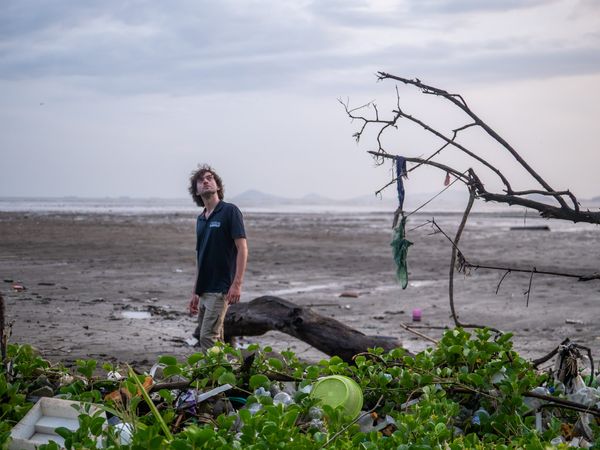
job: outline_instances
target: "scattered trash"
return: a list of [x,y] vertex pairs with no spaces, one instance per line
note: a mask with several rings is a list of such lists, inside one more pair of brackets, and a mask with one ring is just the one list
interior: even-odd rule
[[118,381],[122,379],[123,379],[123,377],[119,372],[115,371],[109,371],[107,374],[107,379],[113,381]]
[[323,415],[323,411],[321,408],[314,406],[313,406],[309,408],[309,410],[308,414],[311,419],[322,419]]
[[488,412],[484,409],[480,408],[474,412],[471,422],[474,425],[481,425],[482,420],[487,421],[488,420],[490,416]]
[[339,375],[333,375],[320,378],[315,384],[310,394],[312,398],[319,399],[322,404],[335,408],[342,405],[346,415],[353,419],[359,415],[363,405],[363,395],[359,386],[353,379]]
[[339,297],[346,298],[357,298],[359,297],[359,293],[355,291],[343,291],[339,296]]
[[309,384],[299,389],[299,392],[306,394],[310,394],[312,392],[313,386],[312,384]]
[[292,398],[288,393],[284,392],[278,392],[273,398],[273,404],[275,405],[284,404],[282,405],[287,406],[294,403],[294,402]]
[[[104,400],[110,400],[116,403],[127,403],[133,397],[129,390],[123,387],[109,393],[104,396]],[[154,383],[152,376],[146,376],[142,385],[145,391],[148,392]],[[141,394],[141,390],[137,390],[136,396]]]
[[507,378],[506,373],[506,369],[505,367],[501,367],[499,371],[495,374],[492,376],[491,380],[492,384],[498,384],[505,380]]
[[412,320],[415,322],[420,322],[422,317],[422,310],[418,308],[416,308],[412,310]]
[[[544,404],[548,402],[547,401],[533,397],[525,397],[523,400],[524,404],[531,410],[536,411]],[[531,392],[535,394],[544,395],[551,395],[547,388],[541,386],[534,388]]]
[[197,345],[199,341],[195,337],[191,337],[186,339],[185,338],[185,342],[188,346],[193,347],[197,346]]
[[179,268],[175,268],[174,271],[176,273],[183,273],[184,271],[183,269]]
[[89,404],[85,408],[83,403],[55,398],[41,398],[21,420],[14,427],[11,432],[12,441],[8,448],[12,450],[23,449],[33,449],[54,440],[61,448],[64,444],[64,439],[54,431],[59,427],[64,427],[72,431],[79,430],[78,415],[83,414],[93,415],[98,414],[105,418],[105,414],[97,405]]
[[152,317],[152,314],[148,311],[147,311],[126,310],[121,312],[122,317],[126,318],[135,319],[147,319]]
[[22,292],[28,289],[22,284],[16,283],[15,282],[12,286],[12,289],[16,292]]
[[231,389],[232,385],[229,384],[225,384],[218,387],[204,393],[200,394],[197,398],[198,403],[202,402],[221,393]]
[[271,393],[264,388],[263,387],[259,387],[254,391],[254,395],[257,397],[261,397],[262,396],[267,397],[271,397]]
[[121,445],[129,445],[132,440],[133,428],[131,424],[122,422],[115,425],[114,426],[115,433],[119,438]]
[[585,323],[581,320],[575,319],[566,319],[565,322],[567,324],[571,324],[582,325]]
[[[363,410],[361,418],[357,422],[360,427],[360,431],[365,433],[369,433],[373,431],[381,431],[388,427],[392,427],[396,430],[396,422],[391,416],[387,415],[383,417],[379,416],[376,412],[369,413]],[[390,432],[394,432],[391,429]]]
[[347,305],[344,305],[344,308],[349,310],[350,308],[351,310],[351,306],[349,304],[345,304]]

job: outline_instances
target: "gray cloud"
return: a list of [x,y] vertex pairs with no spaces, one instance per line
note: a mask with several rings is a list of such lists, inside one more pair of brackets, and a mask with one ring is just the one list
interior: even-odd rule
[[0,77],[10,80],[40,79],[46,77],[67,78],[97,90],[115,93],[164,92],[178,94],[222,91],[280,89],[301,85],[316,74],[370,68],[389,69],[390,65],[398,68],[399,73],[422,74],[437,78],[486,79],[537,77],[600,72],[600,42],[592,36],[588,41],[567,43],[550,48],[542,42],[535,45],[519,45],[508,31],[504,38],[479,36],[471,42],[414,39],[400,44],[392,43],[385,47],[381,42],[364,42],[360,49],[352,49],[352,28],[401,26],[445,28],[448,22],[424,21],[428,15],[443,16],[452,13],[446,21],[466,20],[476,14],[516,8],[532,8],[541,4],[542,0],[518,1],[410,1],[386,13],[370,10],[365,0],[319,1],[302,8],[294,4],[261,2],[250,4],[235,2],[185,1],[173,3],[144,1],[120,2],[116,0],[86,4],[63,1],[44,3],[22,0],[7,3],[0,14]]

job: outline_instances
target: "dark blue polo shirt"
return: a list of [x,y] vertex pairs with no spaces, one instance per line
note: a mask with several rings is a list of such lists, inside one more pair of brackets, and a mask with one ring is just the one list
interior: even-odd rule
[[196,294],[201,295],[205,293],[227,293],[235,277],[237,250],[234,240],[240,238],[245,238],[245,232],[242,213],[235,205],[220,201],[207,221],[203,214],[198,216],[196,225],[197,241],[196,249],[197,253],[198,277],[196,285]]

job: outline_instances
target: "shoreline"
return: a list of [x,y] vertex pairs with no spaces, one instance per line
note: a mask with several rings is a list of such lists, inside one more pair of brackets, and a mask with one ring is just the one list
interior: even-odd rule
[[[193,233],[195,214],[123,215],[9,213],[0,211],[0,278],[23,282],[27,290],[17,293],[7,281],[0,284],[6,305],[7,322],[14,319],[12,342],[30,343],[51,361],[71,363],[76,359],[93,358],[103,362],[128,362],[151,366],[161,354],[187,357],[195,351],[185,343],[196,323],[185,313],[194,270],[195,237]],[[310,305],[317,313],[334,318],[365,333],[399,337],[410,351],[421,351],[429,343],[405,331],[397,322],[410,325],[412,308],[422,309],[421,332],[438,339],[443,327],[451,327],[447,287],[450,247],[444,238],[423,227],[410,232],[409,287],[403,291],[395,280],[389,245],[390,235],[387,215],[376,214],[359,217],[337,214],[245,213],[250,253],[242,301],[273,293],[302,306]],[[498,296],[494,293],[502,273],[480,269],[469,276],[455,274],[455,304],[463,321],[486,324],[515,333],[515,350],[533,359],[549,352],[566,337],[594,349],[600,340],[600,326],[592,322],[600,294],[600,281],[575,282],[553,277],[535,276],[528,309],[523,294],[529,284],[529,274],[511,273],[502,283]],[[564,266],[576,271],[595,267],[600,241],[597,231],[517,233],[495,226],[493,232],[476,228],[465,231],[460,246],[470,260],[500,263],[507,260],[525,267],[542,263],[551,268]],[[243,341],[271,345],[276,352],[290,348],[305,360],[318,360],[325,356],[306,344],[281,333],[271,333]],[[155,311],[148,319],[123,318],[124,311]],[[357,291],[359,298],[339,298],[343,291]],[[452,227],[451,216],[445,225]]]

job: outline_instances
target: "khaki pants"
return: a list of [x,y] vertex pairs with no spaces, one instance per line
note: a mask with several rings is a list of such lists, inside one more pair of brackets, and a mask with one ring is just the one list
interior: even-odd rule
[[200,298],[200,302],[198,315],[199,341],[200,349],[204,352],[208,349],[214,346],[217,341],[223,341],[224,337],[224,320],[228,306],[225,300],[225,294],[219,293],[204,293]]

